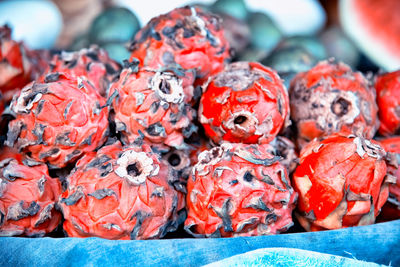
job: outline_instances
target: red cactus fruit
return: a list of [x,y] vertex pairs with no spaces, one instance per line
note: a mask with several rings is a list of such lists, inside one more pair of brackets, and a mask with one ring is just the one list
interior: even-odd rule
[[196,128],[191,122],[195,116],[195,112],[189,104],[185,103],[186,94],[183,92],[186,90],[181,78],[171,71],[167,70],[160,72],[142,68],[138,71],[137,66],[131,66],[123,70],[120,75],[120,79],[110,87],[109,99],[115,112],[114,118],[116,125],[116,130],[122,133],[123,140],[125,144],[129,144],[136,143],[144,139],[154,143],[159,143],[178,148],[185,146],[184,141],[184,137],[188,137]]
[[388,183],[392,182],[390,176],[386,176],[387,167],[385,160],[386,153],[377,142],[368,140],[361,137],[347,137],[332,135],[320,141],[314,138],[300,153],[300,163],[293,175],[293,186],[299,194],[298,211],[298,220],[307,231],[314,231],[330,229],[336,229],[353,226],[372,224],[388,196]]
[[10,149],[5,149],[1,150],[0,165],[0,236],[42,236],[53,231],[61,223],[61,214],[55,208],[55,204],[61,192],[61,186],[59,180],[49,177],[47,166],[44,164],[33,163],[26,159],[23,159],[21,155]]
[[258,63],[252,62],[236,62],[227,66],[225,70],[212,77],[201,98],[199,109],[199,119],[203,126],[208,137],[212,139],[215,143],[220,143],[224,141],[239,143],[257,143],[262,144],[267,143],[273,140],[285,124],[285,120],[289,118],[289,104],[288,95],[281,80],[275,71]]
[[352,72],[351,68],[343,63],[336,63],[330,60],[321,62],[307,72],[299,73],[292,81],[290,87],[290,97],[291,115],[293,120],[297,127],[299,141],[309,141],[316,137],[326,136],[335,133],[341,133],[346,135],[355,133],[369,139],[373,137],[378,127],[377,108],[375,101],[375,90],[370,86],[368,80],[359,72]]
[[105,146],[97,152],[88,153],[78,161],[75,169],[68,178],[68,189],[60,196],[60,204],[65,218],[64,229],[69,237],[88,237],[95,236],[110,239],[151,239],[163,237],[167,232],[175,230],[180,222],[184,203],[183,194],[175,190],[174,186],[178,181],[178,177],[172,175],[171,167],[167,161],[159,159],[159,154],[151,152],[150,147],[144,144],[141,148],[137,147],[122,147],[120,143],[116,143]]
[[378,76],[376,80],[375,86],[377,93],[377,102],[379,109],[379,117],[381,124],[380,123],[379,133],[385,136],[392,135],[399,132],[400,128],[400,70],[384,74]]
[[38,83],[34,82],[26,86],[18,97],[14,98],[11,104],[11,110],[16,114],[16,119],[10,122],[6,145],[15,147],[37,161],[49,163],[49,167],[61,168],[74,161],[83,153],[92,151],[104,143],[108,133],[108,107],[105,106],[106,102],[86,80],[76,79],[64,73],[48,74],[47,83]]
[[185,229],[196,236],[216,237],[247,236],[274,234],[286,231],[293,224],[291,215],[297,196],[290,184],[286,169],[278,160],[279,158],[267,152],[266,146],[225,143],[218,147],[202,152],[199,156],[199,161],[193,168],[187,187],[188,191],[187,198],[188,217],[185,223]]
[[394,153],[395,156],[395,160],[397,164],[397,168],[393,166],[388,165],[388,173],[396,178],[396,183],[389,185],[389,195],[388,200],[382,208],[381,214],[379,216],[381,219],[386,220],[400,219],[400,168],[398,167],[400,164],[400,139],[399,135],[394,137],[386,138],[379,141],[383,148],[388,152]]
[[131,47],[131,60],[135,58],[139,59],[142,65],[157,69],[166,66],[176,65],[187,70],[192,69],[196,70],[197,83],[200,84],[208,79],[208,76],[216,73],[222,70],[225,62],[230,59],[229,44],[225,37],[220,18],[216,16],[206,12],[198,7],[193,7],[188,6],[175,9],[168,13],[154,18],[142,29],[137,33]]
[[[120,70],[120,66],[116,62],[109,58],[106,51],[94,45],[87,49],[85,48],[75,52],[61,52],[61,54],[55,55],[52,60],[49,68],[47,72],[52,73],[65,72],[76,77],[84,76],[102,96],[106,96],[109,85],[118,74]],[[41,82],[45,81],[46,76],[43,76]]]
[[47,66],[41,58],[39,54],[33,51],[28,50],[24,45],[11,39],[11,29],[6,25],[1,27],[0,28],[0,91],[4,93],[10,90],[23,87],[38,76],[42,70],[43,64]]

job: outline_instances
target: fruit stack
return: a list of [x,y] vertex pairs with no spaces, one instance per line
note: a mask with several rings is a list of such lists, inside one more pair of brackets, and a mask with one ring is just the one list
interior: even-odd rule
[[[400,173],[397,169],[400,152],[400,137],[390,137],[400,129],[400,114],[399,110],[400,72],[382,74],[376,77],[366,77],[345,64],[332,59],[321,61],[308,71],[298,73],[287,88],[275,70],[258,62],[240,61],[233,62],[231,45],[226,36],[221,18],[198,7],[186,6],[154,18],[138,32],[130,46],[130,56],[121,66],[110,58],[104,50],[94,46],[74,52],[61,52],[51,57],[49,52],[32,51],[10,38],[10,28],[0,28],[0,89],[3,94],[2,139],[0,162],[0,236],[44,236],[62,229],[67,237],[100,237],[110,239],[155,239],[182,228],[195,237],[228,237],[279,234],[286,231],[297,221],[307,231],[327,230],[374,223],[383,206],[386,218],[400,218]],[[372,140],[377,131],[387,139]]]

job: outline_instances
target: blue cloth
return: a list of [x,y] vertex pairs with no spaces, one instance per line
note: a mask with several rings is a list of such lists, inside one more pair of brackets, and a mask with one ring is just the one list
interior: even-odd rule
[[82,239],[74,238],[14,238],[6,237],[0,238],[0,266],[82,266],[86,265],[101,266],[199,266],[221,260],[239,254],[262,248],[280,247],[295,248],[307,250],[393,266],[400,266],[400,220],[390,222],[331,231],[302,233],[267,236],[205,239],[171,239],[159,240],[115,241],[93,238]]
[[342,266],[343,267],[375,267],[384,266],[373,263],[343,257],[297,249],[289,248],[264,248],[230,257],[226,259],[206,265],[205,267],[213,267],[222,266],[226,267],[243,266],[270,266],[291,267],[295,266],[332,267]]

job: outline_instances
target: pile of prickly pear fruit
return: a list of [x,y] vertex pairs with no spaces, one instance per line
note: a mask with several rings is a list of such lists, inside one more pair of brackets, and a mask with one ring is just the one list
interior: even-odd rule
[[[176,232],[178,237],[229,237],[280,234],[297,225],[297,230],[315,231],[373,224],[380,213],[380,220],[400,219],[400,173],[397,168],[400,160],[400,138],[394,136],[400,130],[400,71],[367,76],[334,59],[320,61],[307,70],[290,70],[290,85],[286,84],[274,68],[274,53],[261,63],[233,57],[233,51],[245,46],[231,40],[232,29],[226,30],[223,18],[196,6],[185,6],[154,18],[138,31],[130,45],[129,55],[121,65],[109,57],[106,51],[96,45],[73,52],[34,51],[11,39],[8,26],[0,27],[0,81],[2,117],[0,167],[0,236],[26,236],[65,235],[71,237],[100,237],[110,239],[149,239],[162,238]],[[263,44],[262,40],[253,40],[254,45]]]

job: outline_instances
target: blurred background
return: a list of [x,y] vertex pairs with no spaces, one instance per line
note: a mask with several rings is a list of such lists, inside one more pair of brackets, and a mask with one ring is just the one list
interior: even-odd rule
[[[391,39],[391,35],[400,36],[400,22],[396,22],[400,9],[399,0],[385,0],[379,1],[359,0],[270,0],[266,1],[252,0],[199,0],[195,1],[175,0],[164,1],[150,0],[143,1],[117,0],[4,0],[0,2],[0,24],[7,24],[12,28],[13,39],[24,41],[31,49],[77,50],[95,43],[107,50],[113,59],[120,61],[129,57],[127,46],[137,31],[153,17],[167,12],[176,7],[188,4],[197,4],[208,10],[219,14],[224,20],[224,26],[231,45],[236,50],[235,59],[259,61],[274,68],[289,81],[291,75],[300,71],[305,71],[320,60],[332,57],[345,62],[354,68],[364,71],[392,70],[400,68],[400,41],[390,40],[383,44],[374,45],[374,40]],[[365,32],[371,30],[375,22],[384,28],[385,36],[378,38],[373,33]],[[370,9],[379,10],[377,16],[365,6],[369,2],[380,2],[379,8],[370,3]],[[396,44],[388,45],[391,41]]]

